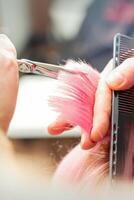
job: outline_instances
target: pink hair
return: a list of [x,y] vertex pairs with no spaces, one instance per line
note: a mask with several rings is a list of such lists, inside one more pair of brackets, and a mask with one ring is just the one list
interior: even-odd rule
[[99,77],[99,73],[90,66],[84,63],[77,63],[73,61],[69,61],[64,67],[73,71],[77,72],[77,74],[72,74],[61,71],[58,77],[57,92],[55,96],[50,97],[49,102],[50,106],[52,106],[54,110],[58,111],[62,116],[63,119],[73,125],[79,125],[83,131],[86,135],[89,135],[92,127],[93,111],[95,95],[96,90],[98,83]]
[[[63,72],[60,72],[58,79],[57,90],[57,95],[50,97],[49,102],[52,107],[62,115],[63,119],[70,123],[74,125],[79,125],[85,134],[89,136],[92,128],[93,111],[95,96],[96,89],[99,81],[100,74],[90,66],[84,63],[77,63],[73,61],[69,61],[65,67],[74,71],[78,74],[71,74]],[[59,166],[55,174],[54,179],[53,180],[71,184],[79,184],[84,187],[86,187],[96,184],[102,180],[107,175],[108,171],[108,155],[109,139],[107,138],[101,142],[94,147],[90,150],[85,150],[87,151],[81,149],[80,145],[77,145],[63,160]]]
[[60,164],[57,169],[54,176],[54,182],[56,182],[64,184],[80,186],[81,190],[83,188],[90,188],[103,182],[107,178],[108,172],[109,158],[108,154],[109,150],[109,139],[107,138],[93,148],[89,150],[82,150],[80,146],[81,145],[77,145],[70,153],[65,156]]

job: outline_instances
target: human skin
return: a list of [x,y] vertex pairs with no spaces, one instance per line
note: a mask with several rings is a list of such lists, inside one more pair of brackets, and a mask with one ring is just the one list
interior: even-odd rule
[[15,108],[17,96],[18,86],[18,66],[16,60],[16,51],[14,46],[9,39],[5,35],[1,34],[0,35],[0,127],[5,133],[8,129],[8,127],[10,122]]
[[[1,148],[2,155],[0,159],[2,159],[1,162],[4,166],[1,171],[7,167],[7,171],[5,171],[10,173],[9,168],[11,171],[11,175],[13,169],[15,169],[14,173],[15,175],[17,171],[20,176],[24,169],[21,163],[27,167],[22,157],[22,163],[18,158],[18,150],[15,154],[14,146],[11,141],[7,140],[6,136],[3,137],[3,132],[6,133],[11,119],[13,114],[16,102],[18,86],[18,69],[16,61],[16,53],[15,49],[13,45],[6,36],[0,34],[0,126],[3,131],[0,131],[1,139]],[[91,134],[91,142],[95,140],[95,144],[99,142],[106,135],[109,125],[109,119],[111,111],[111,90],[113,89],[117,90],[126,89],[130,87],[134,84],[133,76],[134,72],[134,58],[131,58],[122,63],[119,67],[111,72],[112,68],[112,61],[110,61],[101,75],[96,94],[94,109],[93,128]],[[72,158],[72,153],[69,153],[57,170],[55,174],[55,180],[60,180],[60,174],[63,170],[67,169],[69,164],[68,159],[72,162],[75,162],[75,167],[73,164],[73,171],[69,170],[69,174],[64,173],[64,177],[71,180],[74,173],[76,176],[76,170],[80,170],[80,175],[78,178],[83,181],[81,184],[85,183],[85,179],[91,184],[91,178],[90,174],[95,172],[95,176],[91,176],[97,185],[102,180],[104,176],[107,176],[108,170],[108,149],[109,143],[106,143],[106,145],[99,146],[95,155],[94,150],[83,151],[78,145],[73,151],[74,153]],[[69,129],[72,127],[66,122],[62,121],[62,117],[54,124],[49,126],[50,129],[61,132],[65,130],[67,124]],[[102,153],[100,152],[104,153],[101,158],[103,159],[98,160],[98,153]],[[96,167],[93,163],[91,167],[92,161],[96,162],[97,160]],[[102,169],[101,178],[99,171],[100,167]],[[101,118],[98,119],[98,116],[101,112]],[[84,176],[86,171],[87,171],[88,176]],[[81,165],[82,163],[87,164],[82,167]],[[79,180],[75,177],[74,182]],[[2,151],[5,148],[5,155]],[[79,160],[76,159],[78,154]],[[118,79],[118,75],[122,75]],[[101,151],[100,147],[102,148],[103,152]],[[39,168],[38,172],[42,170]],[[114,77],[115,80],[113,80],[113,75]],[[23,154],[20,152],[21,156]],[[30,160],[28,156],[28,161]],[[31,169],[27,172],[31,171]],[[20,169],[22,170],[15,170]]]
[[[128,89],[134,85],[134,58],[128,58],[119,66],[115,69],[110,72],[108,76],[105,75],[108,75],[104,73],[102,76],[102,79],[100,80],[100,88],[99,85],[96,94],[96,96],[94,108],[93,127],[91,133],[91,138],[92,140],[97,142],[101,140],[101,137],[102,135],[103,138],[106,135],[108,130],[110,117],[111,111],[111,91],[114,90],[124,90]],[[99,120],[98,118],[99,112],[101,112],[101,116],[102,116]],[[109,68],[110,68],[111,63],[108,64]],[[104,77],[104,81],[101,82],[103,79]],[[100,137],[100,132],[101,130],[101,136]],[[102,91],[101,88],[104,88]],[[105,105],[105,110],[104,108]],[[101,98],[101,102],[100,100]]]
[[[3,178],[6,183],[13,185],[13,180],[16,181],[16,185],[22,185],[29,181],[42,183],[45,184],[51,178],[54,171],[60,159],[66,154],[67,150],[73,147],[74,139],[52,139],[54,140],[49,139],[41,140],[43,139],[31,140],[18,140],[8,138],[6,134],[11,120],[13,115],[16,103],[18,86],[18,66],[16,60],[16,51],[14,46],[8,38],[4,35],[0,35],[0,175],[1,179]],[[2,180],[0,183],[3,184]],[[65,148],[60,148],[63,146]]]
[[[114,69],[113,68],[113,61],[111,60],[107,65],[101,74],[101,75],[96,92],[95,98],[94,109],[93,122],[93,126],[91,131],[90,138],[87,139],[90,141],[86,142],[87,138],[84,137],[84,134],[82,134],[81,139],[81,145],[83,149],[85,145],[85,143],[90,145],[86,145],[86,149],[87,149],[91,148],[96,145],[96,143],[100,141],[105,137],[108,132],[110,121],[111,110],[111,106],[112,90],[124,90],[129,88],[134,85],[134,77],[133,79],[134,73],[134,58],[129,58],[124,61],[118,68]],[[51,134],[61,133],[65,130],[67,125],[70,129],[68,122],[62,120],[61,115],[55,122],[49,125],[48,129]]]
[[[134,71],[134,58],[129,58],[122,63],[118,68],[112,70],[112,61],[110,61],[104,70],[101,74],[101,76],[96,93],[94,108],[93,127],[91,132],[91,136],[90,140],[96,142],[100,141],[106,135],[108,131],[110,115],[111,111],[111,90],[122,90],[130,88],[134,83],[134,77],[133,79]],[[0,33],[0,91],[0,127],[6,132],[13,114],[16,103],[17,94],[18,86],[18,68],[16,60],[16,51],[14,46],[8,38],[4,35]],[[58,120],[49,126],[50,133],[57,132],[62,133],[68,125],[68,129],[72,128],[67,122],[63,121],[61,117]],[[82,135],[82,144],[84,139],[83,134]],[[101,117],[100,115],[101,112]]]

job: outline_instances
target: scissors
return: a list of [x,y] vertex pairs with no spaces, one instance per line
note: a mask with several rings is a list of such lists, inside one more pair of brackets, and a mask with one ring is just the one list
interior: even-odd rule
[[52,78],[57,79],[58,73],[61,71],[67,72],[73,74],[77,73],[73,71],[65,68],[63,66],[51,64],[39,62],[33,61],[26,59],[19,59],[18,58],[17,63],[18,61],[19,71],[23,73],[28,73],[42,75]]

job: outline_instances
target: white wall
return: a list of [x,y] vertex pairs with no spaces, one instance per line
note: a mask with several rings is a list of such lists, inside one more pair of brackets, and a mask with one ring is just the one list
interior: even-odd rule
[[2,20],[2,29],[0,32],[3,32],[7,34],[11,39],[14,43],[18,50],[21,50],[24,45],[25,41],[29,34],[30,30],[30,20],[28,12],[29,12],[28,1],[29,0],[0,0],[0,9]]
[[86,10],[93,0],[54,0],[53,7],[52,5],[51,13],[54,24],[54,31],[59,38],[61,37],[65,39],[69,39],[75,36],[76,35],[83,20],[85,16],[86,12]]
[[[14,43],[17,49],[21,50],[25,44],[26,40],[30,34],[30,30],[31,30],[30,26],[29,7],[29,1],[27,0],[0,0],[0,11],[2,19],[2,28],[0,32],[3,32],[7,34],[11,39]],[[53,22],[53,30],[57,38],[69,39],[75,36],[79,29],[79,27],[85,15],[86,10],[88,6],[93,0],[53,0],[53,4],[51,10],[51,14]]]

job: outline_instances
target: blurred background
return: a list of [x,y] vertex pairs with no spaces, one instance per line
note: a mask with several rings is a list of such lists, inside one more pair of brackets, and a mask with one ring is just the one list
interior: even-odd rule
[[[37,61],[58,64],[64,64],[67,59],[74,59],[77,61],[82,60],[87,62],[100,71],[102,71],[108,61],[112,58],[113,50],[113,38],[116,33],[121,33],[130,36],[134,36],[134,0],[73,0],[14,0],[10,1],[6,0],[0,0],[0,32],[7,34],[14,44],[17,50],[18,58],[26,58]],[[55,84],[55,80],[44,77],[32,75],[25,75],[20,78],[19,91],[16,109],[9,131],[9,136],[12,137],[50,137],[47,131],[48,124],[54,121],[57,117],[56,113],[52,112],[51,111],[45,100],[48,96],[50,91]],[[80,130],[76,129],[64,135],[65,136],[74,137],[80,135]]]
[[[58,64],[64,63],[68,59],[82,60],[88,62],[94,67],[101,71],[112,56],[113,48],[113,37],[118,32],[130,36],[134,36],[134,0],[60,0],[0,0],[0,33],[6,33],[13,42],[18,52],[18,58],[26,58],[34,60]],[[25,182],[26,177],[35,179],[44,180],[53,173],[58,163],[71,148],[78,143],[79,139],[75,138],[80,136],[80,130],[76,129],[71,132],[64,135],[66,137],[74,137],[72,138],[56,138],[50,139],[50,134],[47,134],[47,125],[54,120],[54,114],[51,113],[44,101],[50,89],[54,84],[54,80],[39,76],[25,75],[20,78],[19,91],[16,109],[8,134],[12,138],[45,138],[45,140],[13,140],[9,149],[5,146],[0,145],[1,149],[1,157],[7,160],[2,160],[3,167],[1,171],[5,171],[8,177],[9,178],[4,180],[12,180],[10,174],[17,174],[16,176],[22,176]],[[4,149],[9,155],[3,153]]]
[[18,57],[23,56],[37,60],[47,61],[52,63],[58,62],[62,60],[61,52],[67,47],[67,49],[70,44],[70,40],[74,39],[78,33],[79,30],[86,13],[87,8],[91,2],[88,0],[79,1],[75,0],[73,2],[70,0],[69,1],[63,0],[14,0],[9,2],[8,0],[0,0],[1,14],[1,32],[8,34],[11,39],[14,43],[18,51]]
[[6,33],[14,43],[18,51],[18,57],[26,57],[35,60],[53,63],[61,63],[70,58],[78,60],[79,58],[91,64],[101,71],[112,56],[112,46],[113,36],[118,32],[132,36],[134,35],[134,0],[112,0],[114,1],[106,0],[65,0],[14,0],[10,1],[6,0],[0,0],[0,32]]

